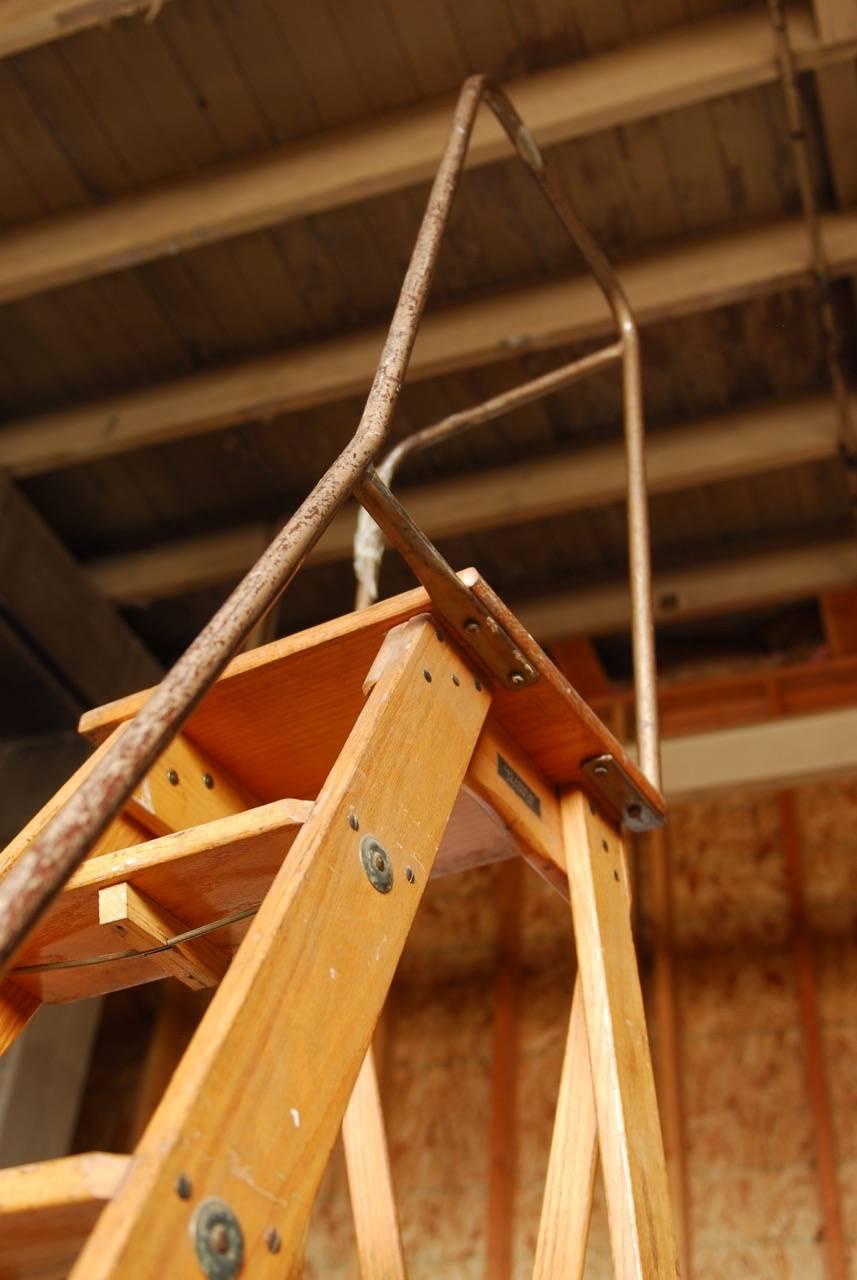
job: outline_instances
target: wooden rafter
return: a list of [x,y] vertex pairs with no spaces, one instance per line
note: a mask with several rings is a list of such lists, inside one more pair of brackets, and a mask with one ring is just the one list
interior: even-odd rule
[[[267,226],[409,187],[433,176],[449,128],[452,100],[444,98],[344,129],[338,129],[256,158],[166,185],[99,208],[65,214],[17,230],[0,241],[0,302]],[[541,144],[548,145],[775,80],[777,72],[770,32],[763,11],[716,18],[677,28],[618,51],[521,78],[508,86],[515,104]],[[0,7],[0,54],[26,39],[50,38],[57,21],[87,25],[116,13],[146,7],[137,0],[102,0],[84,5],[55,0],[34,4],[6,2],[5,8],[20,12],[17,25],[9,17],[4,38]],[[808,13],[800,11],[792,24],[799,66],[814,67],[856,51],[857,38],[818,40]],[[468,162],[473,168],[508,156],[508,142],[487,116],[478,123]]]
[[[401,490],[400,497],[419,526],[434,540],[521,524],[621,501],[625,495],[625,460],[623,444],[616,442],[590,449],[571,451]],[[650,494],[667,493],[770,470],[822,461],[837,455],[837,417],[829,395],[820,394],[787,401],[775,401],[684,424],[680,427],[651,434],[647,443],[647,474]],[[229,580],[251,566],[273,534],[269,523],[257,523],[160,544],[154,548],[107,557],[85,566],[94,585],[108,598],[123,603],[153,600]],[[340,514],[309,557],[310,564],[351,560],[356,519],[353,508]]]
[[[653,583],[655,620],[661,623],[744,610],[766,604],[782,603],[812,597],[825,588],[857,582],[857,543],[845,537],[784,550],[753,554],[656,574]],[[559,591],[516,603],[516,611],[530,631],[544,641],[576,631],[597,635],[624,630],[630,622],[630,603],[627,583],[618,582],[587,589]]]
[[95,26],[103,26],[116,19],[143,12],[155,16],[166,0],[91,0],[87,3],[80,0],[0,0],[0,57],[4,57]]
[[[857,68],[852,60],[818,70],[816,77],[818,96],[834,189],[839,205],[845,207],[857,201]],[[857,6],[850,0],[813,0],[813,11],[820,41],[852,39],[857,35]],[[790,23],[790,35],[794,38]]]
[[160,667],[109,602],[103,599],[41,518],[10,482],[0,483],[0,521],[4,531],[0,544],[0,613],[13,620],[16,630],[26,637],[35,652],[81,706],[100,702],[160,678]]
[[[368,390],[384,339],[384,329],[371,328],[289,349],[274,356],[250,360],[8,424],[0,433],[0,466],[16,474],[33,474],[143,447],[226,428],[237,423],[335,401]],[[618,273],[639,322],[646,325],[679,314],[709,310],[740,299],[811,284],[812,270],[803,220],[786,220],[679,243],[625,262]],[[422,323],[407,377],[414,381],[502,361],[512,347],[538,351],[603,336],[611,327],[607,305],[591,277],[578,275],[533,285],[433,312]],[[832,274],[846,275],[857,269],[857,211],[824,216],[820,224]]]

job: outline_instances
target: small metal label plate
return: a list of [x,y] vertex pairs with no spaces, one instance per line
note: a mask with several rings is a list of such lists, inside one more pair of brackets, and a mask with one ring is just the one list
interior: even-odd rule
[[509,763],[498,753],[497,759],[499,775],[528,807],[539,817],[541,817],[541,803],[539,797]]

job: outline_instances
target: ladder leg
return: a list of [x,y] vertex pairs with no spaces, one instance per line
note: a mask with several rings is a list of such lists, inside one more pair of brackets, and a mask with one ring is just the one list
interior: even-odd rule
[[292,846],[140,1143],[119,1193],[101,1217],[72,1274],[78,1280],[183,1280],[192,1275],[282,1280],[299,1275],[306,1227],[321,1176],[490,703],[490,696],[428,617],[421,617],[389,633],[372,674],[377,681],[303,828]]
[[18,987],[11,980],[7,979],[0,983],[0,1057],[12,1046],[41,1006],[41,1000]]
[[535,1257],[533,1280],[580,1280],[583,1274],[592,1206],[597,1158],[597,1129],[581,983],[579,977],[575,983]]
[[371,1046],[364,1059],[343,1120],[342,1130],[350,1195],[357,1242],[361,1280],[406,1280],[406,1271],[397,1218],[374,1053]]
[[629,898],[620,831],[578,789],[567,794],[562,801],[563,832],[591,1069],[615,1274],[619,1280],[675,1280],[678,1270],[665,1163],[642,998],[630,923]]

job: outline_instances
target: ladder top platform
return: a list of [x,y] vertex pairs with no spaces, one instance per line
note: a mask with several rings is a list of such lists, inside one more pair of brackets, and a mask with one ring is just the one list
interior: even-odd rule
[[[184,734],[264,803],[287,796],[314,799],[364,704],[362,686],[387,630],[418,614],[431,611],[431,600],[421,587],[237,656],[230,664],[185,725]],[[493,688],[492,715],[550,783],[559,786],[582,781],[581,764],[608,753],[654,814],[664,815],[664,802],[619,743],[475,570],[470,568],[459,575],[503,627],[538,673],[536,683],[511,692],[498,684]],[[149,693],[142,691],[83,714],[80,732],[97,743],[139,710]]]

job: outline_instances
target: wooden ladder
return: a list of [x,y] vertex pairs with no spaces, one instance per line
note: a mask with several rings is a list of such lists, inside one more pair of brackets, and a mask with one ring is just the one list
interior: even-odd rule
[[[7,1048],[42,1002],[71,1000],[173,975],[190,986],[219,988],[137,1148],[129,1158],[94,1154],[0,1172],[0,1275],[84,1280],[167,1280],[298,1277],[314,1198],[342,1118],[363,1280],[405,1276],[377,1090],[368,1047],[428,879],[485,861],[519,853],[570,902],[578,962],[534,1271],[541,1278],[582,1275],[597,1151],[603,1168],[616,1276],[674,1280],[677,1268],[662,1144],[630,918],[622,827],[648,828],[662,821],[663,802],[617,742],[475,572],[461,578],[513,639],[537,675],[521,690],[488,680],[419,589],[235,658],[30,935],[0,993],[0,1043]],[[143,693],[85,715],[81,728],[100,748],[0,858],[2,878],[143,703]]]

